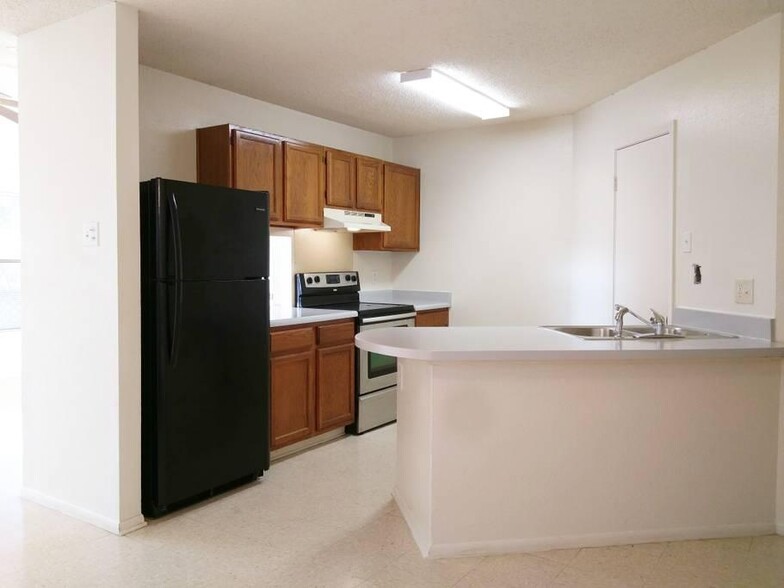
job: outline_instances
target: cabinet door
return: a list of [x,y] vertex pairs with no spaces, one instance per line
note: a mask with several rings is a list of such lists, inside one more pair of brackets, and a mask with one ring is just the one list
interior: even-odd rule
[[283,219],[286,223],[299,226],[323,227],[324,182],[324,150],[321,146],[288,142],[284,142],[284,210]]
[[309,351],[301,353],[274,357],[271,360],[271,446],[273,450],[309,437],[315,429],[315,351]]
[[355,157],[349,153],[328,149],[326,153],[326,206],[342,208],[355,208],[356,173],[356,166]]
[[415,327],[444,327],[449,326],[449,309],[439,309],[437,310],[427,311],[421,312],[417,312],[415,322]]
[[383,162],[375,159],[360,157],[356,157],[356,206],[358,209],[378,212],[382,212],[383,182]]
[[394,164],[384,164],[384,183],[383,220],[392,227],[392,231],[383,234],[383,249],[419,251],[419,170]]
[[355,346],[351,343],[342,345],[317,349],[317,379],[316,424],[318,433],[354,422],[354,408],[355,404],[354,389]]
[[282,218],[283,178],[283,163],[282,142],[277,138],[235,130],[232,135],[233,163],[233,187],[248,190],[267,190],[270,195],[270,222],[280,222]]

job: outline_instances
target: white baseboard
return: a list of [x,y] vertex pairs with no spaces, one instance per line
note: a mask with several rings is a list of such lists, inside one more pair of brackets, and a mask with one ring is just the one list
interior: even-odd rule
[[117,535],[124,535],[147,525],[142,514],[124,520],[118,520],[109,518],[89,510],[50,496],[33,489],[24,487],[20,493],[23,498],[88,523]]
[[132,532],[147,526],[144,516],[141,514],[136,515],[136,516],[120,521],[119,528],[119,535],[125,535]]
[[429,557],[428,554],[432,547],[432,543],[427,529],[423,529],[416,523],[411,510],[396,488],[394,488],[392,494],[408,526],[412,536],[423,557]]
[[760,523],[702,527],[665,529],[582,535],[488,541],[447,544],[433,544],[424,556],[430,558],[442,558],[540,551],[571,548],[594,547],[683,540],[724,538],[772,534],[777,532],[782,535],[783,526],[770,523]]

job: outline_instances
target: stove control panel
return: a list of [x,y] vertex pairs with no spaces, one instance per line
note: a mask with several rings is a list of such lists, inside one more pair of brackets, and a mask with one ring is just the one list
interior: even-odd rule
[[358,272],[352,271],[345,271],[341,272],[300,273],[296,275],[297,285],[305,289],[333,289],[341,287],[353,287],[358,289],[359,285],[359,281]]

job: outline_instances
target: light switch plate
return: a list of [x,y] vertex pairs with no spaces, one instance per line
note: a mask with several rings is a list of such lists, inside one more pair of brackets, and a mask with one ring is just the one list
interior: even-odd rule
[[754,300],[754,279],[735,279],[735,302],[739,304],[753,304]]
[[690,253],[692,250],[692,234],[689,230],[681,234],[681,253]]
[[95,220],[90,222],[84,223],[82,234],[82,243],[84,247],[97,247],[99,244],[99,223]]

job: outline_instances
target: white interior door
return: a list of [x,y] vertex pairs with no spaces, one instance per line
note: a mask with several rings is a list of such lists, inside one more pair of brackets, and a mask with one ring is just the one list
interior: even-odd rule
[[616,150],[616,175],[614,253],[614,303],[624,305],[647,317],[651,307],[671,317],[672,311],[673,266],[673,134],[670,133]]

